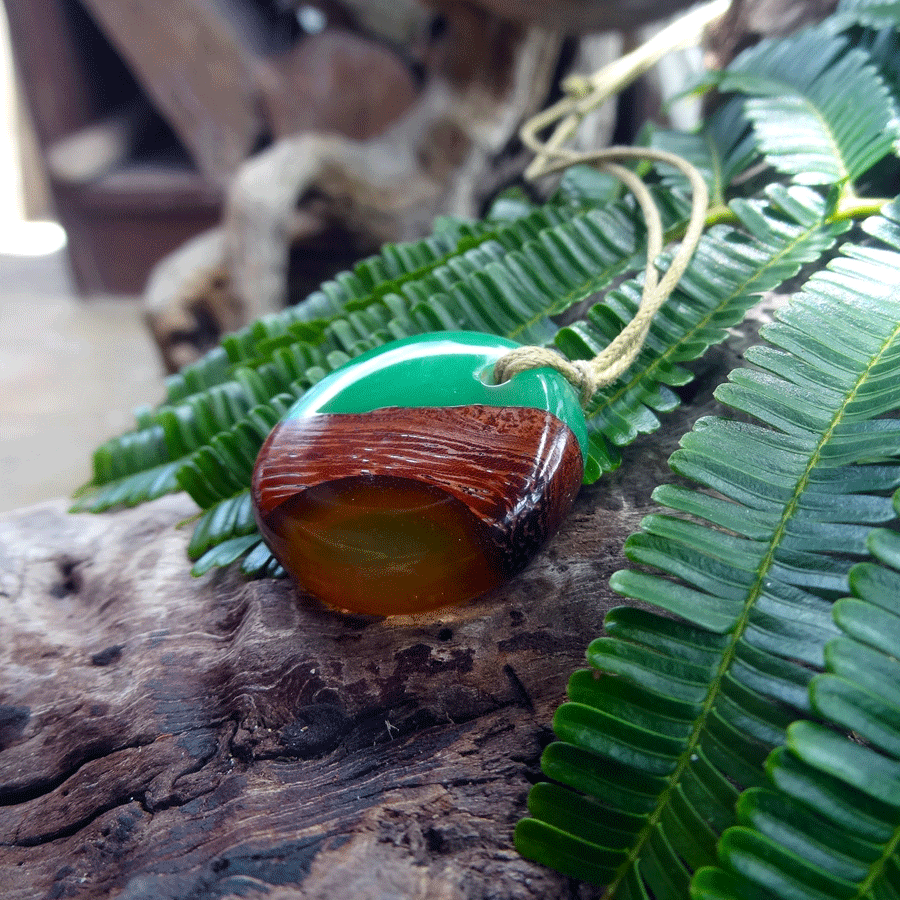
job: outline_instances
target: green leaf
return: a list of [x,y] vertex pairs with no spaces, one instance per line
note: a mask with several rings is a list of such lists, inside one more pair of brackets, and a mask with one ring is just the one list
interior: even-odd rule
[[[715,207],[724,205],[732,182],[750,166],[756,157],[756,145],[743,109],[743,102],[732,100],[723,104],[706,120],[698,131],[692,133],[670,130],[654,130],[650,135],[650,146],[673,153],[691,163],[703,176],[710,193],[710,204]],[[655,163],[664,184],[671,189],[686,193],[689,189],[688,181],[682,172],[664,163]]]
[[[618,448],[659,427],[659,414],[673,410],[679,401],[672,388],[689,382],[692,377],[685,364],[700,357],[713,345],[725,339],[728,328],[740,321],[759,296],[795,274],[803,264],[818,259],[847,227],[843,224],[825,224],[823,199],[808,189],[797,187],[786,189],[776,187],[769,191],[768,201],[736,201],[731,205],[742,227],[719,226],[706,233],[678,287],[654,319],[648,338],[633,368],[614,384],[599,391],[586,409],[592,452],[601,473],[616,468],[622,460]],[[588,312],[586,319],[560,331],[554,342],[569,359],[589,359],[602,350],[632,319],[640,304],[641,288],[640,278],[624,283]]]
[[259,545],[261,541],[257,534],[234,538],[219,544],[200,557],[192,569],[192,575],[200,576],[209,572],[212,568],[226,566],[234,562]]
[[591,166],[583,165],[575,165],[566,169],[562,176],[555,198],[557,202],[567,203],[579,207],[602,207],[610,203],[622,194],[622,185],[618,179]]
[[278,563],[265,543],[261,542],[250,551],[241,563],[241,570],[246,574],[252,576],[256,575],[268,577],[282,577],[286,574]]
[[846,21],[872,28],[896,28],[900,23],[900,3],[895,0],[842,0],[838,5],[838,12],[837,21],[843,25]]
[[203,516],[196,526],[188,550],[189,559],[197,560],[208,550],[218,542],[218,535],[225,533],[237,536],[244,536],[254,534],[256,529],[249,492],[242,492],[215,505]]
[[[824,729],[811,740],[793,720],[818,711],[838,714],[885,750],[894,747],[892,728],[900,723],[864,686],[848,691],[845,678],[814,679],[825,663],[825,648],[838,632],[831,610],[832,597],[848,589],[851,566],[866,554],[865,533],[892,514],[885,494],[900,485],[900,454],[890,452],[898,433],[890,417],[900,406],[889,376],[900,353],[900,231],[896,205],[869,226],[888,246],[854,249],[812,277],[765,331],[768,346],[752,354],[759,370],[737,370],[716,395],[753,421],[699,420],[670,460],[674,470],[699,485],[657,491],[675,514],[650,516],[626,544],[626,553],[644,568],[615,574],[610,583],[618,591],[668,613],[613,610],[606,619],[607,635],[591,643],[587,659],[602,675],[590,691],[578,686],[553,722],[563,747],[590,754],[604,782],[567,778],[564,762],[545,768],[547,776],[584,792],[633,825],[605,847],[628,854],[611,878],[604,876],[608,897],[626,896],[636,880],[649,895],[673,896],[686,871],[704,870],[695,883],[698,897],[740,883],[737,896],[757,896],[760,889],[786,897],[847,896],[847,876],[860,874],[852,860],[824,873],[798,856],[803,841],[775,841],[737,824],[730,786],[763,787],[765,757],[783,743],[821,767],[835,753]],[[843,755],[855,765],[854,790],[893,804],[893,763],[863,765],[863,747]],[[540,816],[552,817],[554,833],[565,828],[565,819],[544,806],[528,828],[524,853],[555,866]],[[698,819],[729,836],[719,849],[730,861],[724,873],[715,874],[716,855],[694,836]],[[663,779],[654,799],[624,789],[642,778]],[[900,640],[900,631],[873,619],[871,608],[866,614],[882,644]],[[578,865],[569,857],[565,871],[574,872]],[[620,684],[628,684],[628,702],[624,702]],[[839,765],[823,770],[837,779]]]
[[836,878],[809,865],[797,854],[749,829],[735,827],[728,830],[722,838],[719,845],[720,856],[731,869],[737,872],[747,880],[769,891],[770,895],[788,900],[830,900],[834,898],[853,898],[854,892],[853,885],[842,879]]
[[745,114],[752,124],[761,152],[775,169],[804,184],[838,184],[854,181],[890,152],[898,134],[896,103],[865,51],[848,47],[848,38],[833,34],[830,26],[808,30],[790,38],[764,41],[740,54],[717,81],[721,91],[751,94],[745,105]]
[[[831,898],[894,897],[900,884],[898,862],[900,842],[900,704],[900,630],[879,628],[887,614],[900,621],[900,532],[884,528],[872,531],[867,543],[877,561],[858,564],[848,578],[855,595],[835,605],[835,618],[845,633],[827,645],[827,671],[810,682],[811,707],[824,723],[798,720],[788,728],[784,747],[774,751],[767,765],[773,788],[743,793],[737,806],[743,826],[726,830],[720,844],[720,869],[697,873],[697,896],[726,898],[765,888],[776,898],[798,897],[798,885],[806,887],[810,895]],[[715,893],[726,883],[735,893]]]

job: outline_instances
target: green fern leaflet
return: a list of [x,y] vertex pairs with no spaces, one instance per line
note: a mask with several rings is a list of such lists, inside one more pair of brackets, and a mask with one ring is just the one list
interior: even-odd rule
[[608,613],[605,636],[593,642],[586,653],[593,669],[576,673],[553,725],[560,741],[547,747],[541,766],[554,782],[536,786],[529,801],[532,817],[518,824],[517,845],[522,853],[582,879],[609,886],[608,896],[686,898],[694,869],[715,864],[718,835],[733,823],[738,789],[762,786],[765,757],[784,741],[793,720],[810,714],[809,681],[824,664],[825,645],[836,635],[830,599],[846,591],[849,570],[864,554],[869,528],[895,517],[887,493],[900,486],[900,419],[883,417],[900,409],[896,374],[900,357],[900,213],[896,205],[869,226],[890,248],[853,248],[812,279],[764,332],[768,343],[749,354],[757,370],[736,370],[718,398],[759,423],[713,419],[700,420],[670,461],[675,471],[699,484],[698,490],[663,486],[654,497],[679,515],[652,515],[626,544],[627,556],[648,569],[618,572],[611,581],[616,590],[681,619],[624,606]]
[[[833,615],[841,633],[825,646],[826,673],[815,677],[810,684],[811,708],[820,721],[797,720],[788,727],[784,746],[774,751],[767,760],[768,784],[742,793],[736,810],[739,824],[726,830],[719,845],[721,866],[702,869],[694,879],[691,896],[697,900],[725,900],[755,896],[762,891],[779,900],[806,898],[889,898],[900,894],[900,601],[900,531],[878,528],[868,537],[867,546],[876,562],[863,562],[851,570],[849,581],[854,596],[836,602]],[[900,513],[900,492],[894,502]]]

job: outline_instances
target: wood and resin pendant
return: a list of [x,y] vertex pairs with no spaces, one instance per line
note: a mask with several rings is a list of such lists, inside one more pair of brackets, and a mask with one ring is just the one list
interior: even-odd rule
[[259,528],[278,561],[303,588],[331,606],[359,613],[382,615],[419,612],[469,600],[494,588],[520,571],[545,541],[555,533],[573,503],[583,477],[587,442],[585,420],[573,388],[552,368],[526,371],[499,385],[491,383],[494,362],[517,344],[501,338],[469,332],[440,332],[392,343],[360,356],[312,387],[269,435],[256,460],[251,494]]

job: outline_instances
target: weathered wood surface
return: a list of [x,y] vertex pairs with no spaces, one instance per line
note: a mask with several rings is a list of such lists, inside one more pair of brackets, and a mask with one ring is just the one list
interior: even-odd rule
[[[184,497],[167,498],[136,510],[96,516],[67,514],[61,501],[9,514],[0,519],[0,878],[6,900],[44,897],[199,898],[235,897],[516,899],[591,896],[590,892],[519,858],[510,844],[555,709],[614,598],[605,581],[622,564],[621,543],[646,510],[642,487],[616,478],[584,491],[563,530],[523,574],[490,597],[466,606],[417,617],[349,618],[313,605],[286,582],[249,582],[233,571],[193,580],[183,557],[189,530],[174,527],[192,511]],[[640,471],[659,473],[660,458]]]
[[217,227],[197,235],[182,245],[154,267],[144,291],[144,319],[159,349],[167,371],[171,374],[197,360],[198,347],[211,348],[219,342],[222,332],[235,331],[245,323],[243,303],[234,294],[226,266],[226,239],[222,229]]
[[251,886],[281,885],[281,897],[568,897],[564,881],[516,858],[509,842],[555,706],[609,602],[602,582],[618,561],[618,528],[634,525],[634,510],[612,530],[603,509],[587,497],[563,534],[524,576],[489,600],[430,616],[399,620],[349,619],[304,602],[287,583],[248,583],[233,573],[192,581],[183,557],[186,534],[172,527],[191,510],[180,498],[158,502],[150,508],[103,517],[67,516],[59,503],[8,516],[2,521],[4,644],[0,672],[0,803],[0,878],[6,898],[117,895],[132,898],[232,896]]

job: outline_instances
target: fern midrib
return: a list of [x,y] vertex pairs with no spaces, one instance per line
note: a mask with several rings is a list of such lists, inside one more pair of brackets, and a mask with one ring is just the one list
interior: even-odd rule
[[883,875],[887,865],[900,844],[900,827],[898,827],[890,840],[886,843],[885,848],[880,858],[873,863],[866,878],[861,882],[853,900],[867,900],[869,893],[879,877]]
[[[516,328],[509,331],[506,335],[510,340],[514,340],[522,333],[527,331],[542,320],[563,313],[573,305],[591,294],[596,292],[610,281],[612,265],[602,269],[602,274],[590,277],[558,298],[551,306],[537,312],[530,318],[521,322]],[[629,267],[626,259],[622,272]]]
[[704,140],[708,149],[711,162],[712,174],[712,190],[710,193],[710,207],[725,206],[724,193],[724,186],[723,169],[717,146],[709,130],[704,130]]
[[[704,732],[706,722],[716,703],[721,683],[735,657],[738,645],[748,624],[750,615],[761,592],[764,580],[774,561],[776,551],[807,487],[812,473],[820,461],[823,449],[830,441],[835,430],[841,422],[848,406],[853,402],[872,369],[877,365],[887,350],[900,335],[900,322],[863,370],[817,443],[772,535],[766,552],[757,570],[757,576],[748,593],[748,599],[732,633],[733,639],[723,653],[722,659],[684,749],[678,758],[675,769],[669,778],[668,782],[646,824],[639,833],[628,855],[619,868],[619,873],[603,893],[603,900],[611,899],[628,870],[639,860],[644,847],[658,824],[669,802],[671,796],[688,766]],[[893,847],[900,841],[899,832],[893,839]]]
[[823,226],[824,222],[820,221],[804,231],[775,255],[771,256],[765,266],[754,271],[753,275],[742,282],[719,304],[713,308],[689,331],[684,334],[678,342],[670,346],[659,356],[645,367],[636,372],[634,376],[606,398],[604,403],[599,405],[596,410],[588,415],[588,420],[597,415],[601,409],[608,408],[618,402],[641,382],[658,370],[663,363],[669,360],[680,346],[709,326],[714,316],[739,297],[749,292],[751,286],[767,272],[791,254],[793,250]]
[[[808,101],[809,105],[821,123],[823,128],[834,151],[834,155],[838,162],[841,174],[839,180],[840,183],[850,184],[852,178],[851,173],[845,162],[844,157],[839,144],[833,130],[829,125],[827,119],[823,116],[818,108],[810,101]],[[804,96],[804,100],[808,99]]]

